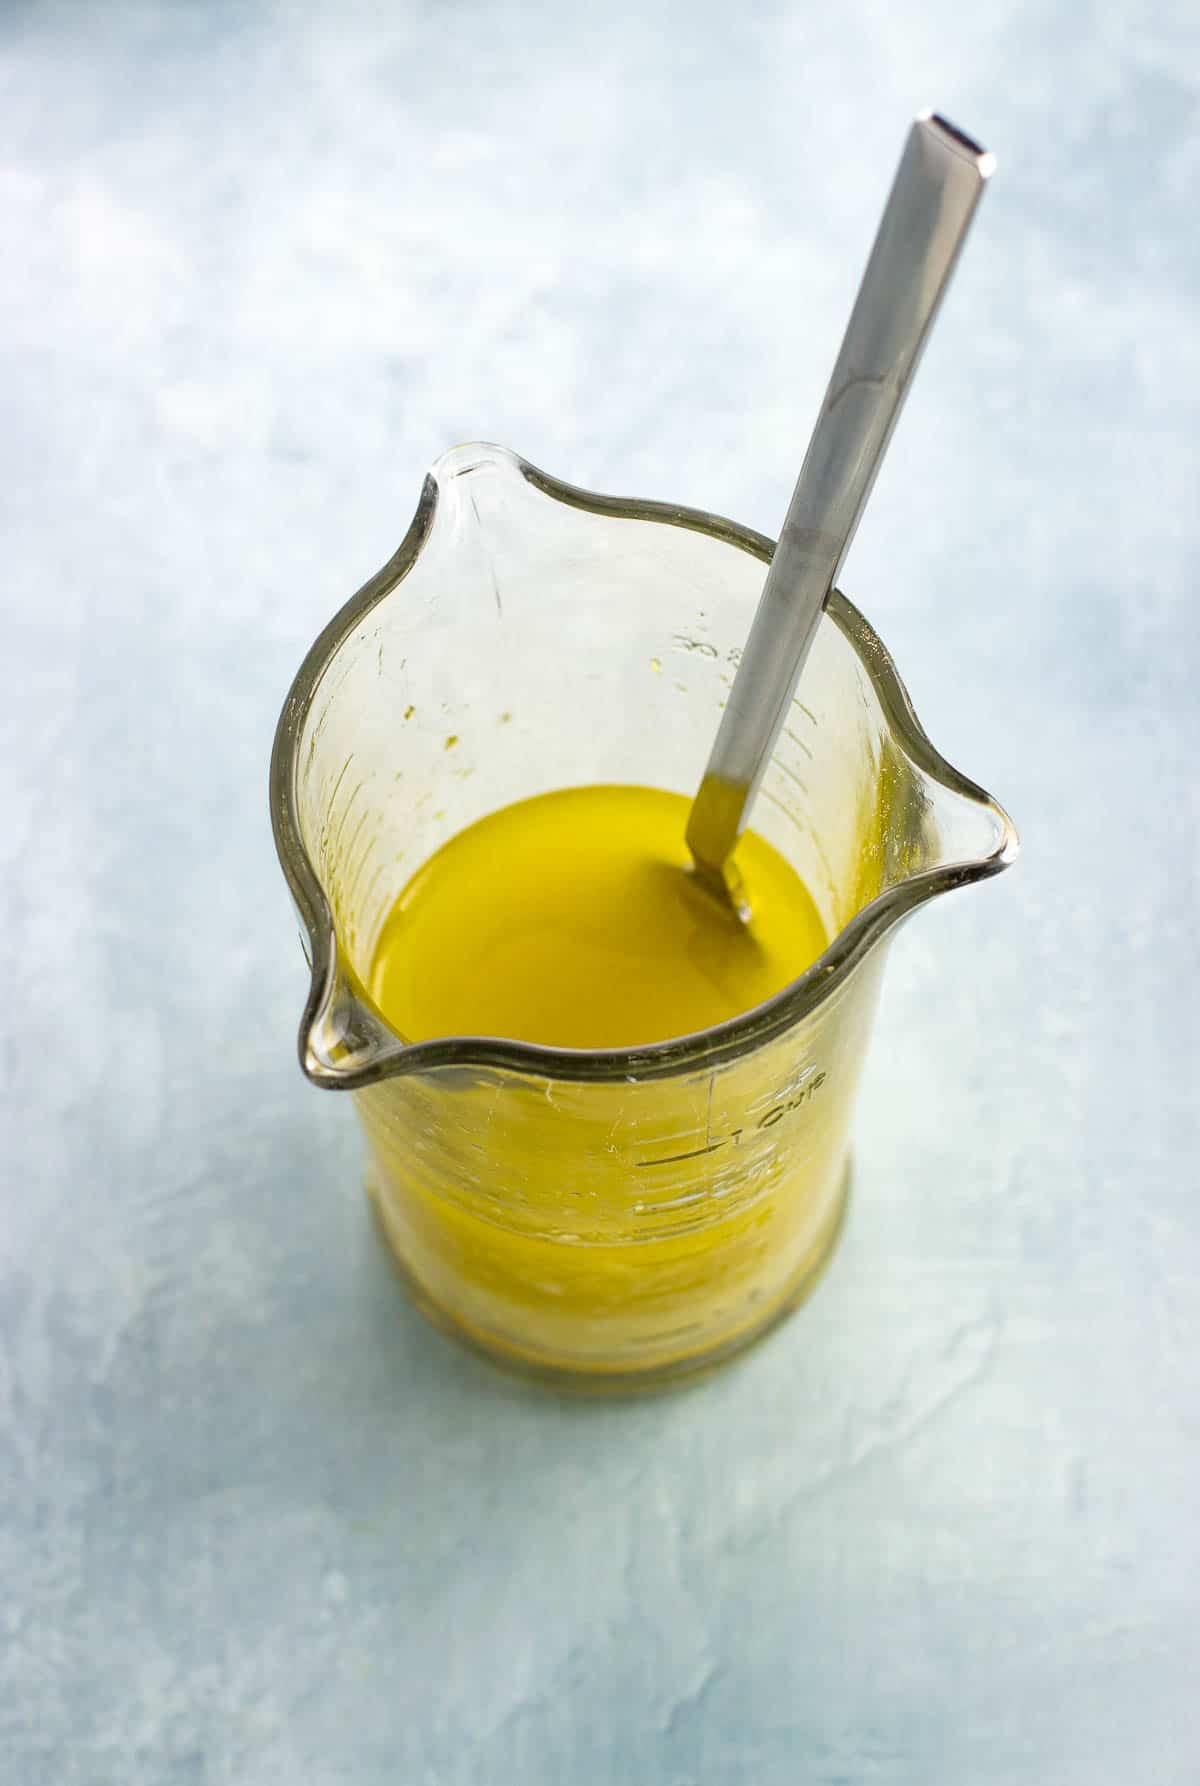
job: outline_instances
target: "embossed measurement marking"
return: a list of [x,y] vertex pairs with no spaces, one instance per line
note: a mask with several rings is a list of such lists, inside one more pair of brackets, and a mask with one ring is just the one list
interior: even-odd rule
[[728,1145],[739,1146],[745,1135],[757,1133],[772,1128],[788,1114],[806,1104],[826,1082],[827,1074],[823,1071],[816,1074],[792,1094],[778,1100],[751,1124],[736,1128],[698,1148],[673,1155],[636,1161],[635,1166],[640,1169],[679,1163],[696,1158],[704,1157]]

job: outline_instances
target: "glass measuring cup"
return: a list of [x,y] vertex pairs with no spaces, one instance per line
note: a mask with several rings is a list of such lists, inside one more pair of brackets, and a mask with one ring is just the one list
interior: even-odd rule
[[365,991],[378,931],[410,875],[450,837],[483,815],[519,799],[570,785],[640,782],[691,794],[698,783],[773,547],[765,537],[696,510],[591,495],[555,480],[501,448],[473,444],[450,451],[429,472],[410,531],[394,557],[332,620],[307,654],[279,718],[271,769],[271,811],[279,856],[303,925],[312,977],[300,1031],[301,1066],[317,1086],[352,1090],[371,1150],[370,1187],[385,1236],[425,1311],[489,1352],[544,1373],[611,1384],[655,1381],[707,1366],[751,1339],[804,1296],[833,1245],[844,1208],[851,1113],[887,943],[898,922],[930,898],[1003,869],[1016,856],[1016,834],[1001,807],[941,759],[921,730],[887,652],[859,611],[836,590],[827,604],[797,698],[763,783],[752,823],[800,872],[832,938],[820,960],[767,1004],[707,1032],[638,1049],[585,1052],[465,1036],[410,1043],[390,1028]]

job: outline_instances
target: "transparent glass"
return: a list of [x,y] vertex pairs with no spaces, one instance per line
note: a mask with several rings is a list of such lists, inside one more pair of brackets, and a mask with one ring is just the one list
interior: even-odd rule
[[933,896],[1001,870],[1015,856],[1016,834],[1001,807],[939,757],[921,730],[886,650],[856,607],[834,591],[752,821],[799,871],[833,940],[817,964],[771,1001],[713,1030],[647,1048],[590,1052],[541,1048],[497,1038],[455,1037],[411,1044],[389,1027],[364,990],[381,925],[410,875],[455,832],[513,800],[572,785],[637,782],[690,794],[698,785],[773,547],[768,539],[708,514],[576,491],[495,446],[467,445],[444,456],[429,473],[411,529],[394,558],[337,615],[310,650],[279,718],[270,797],[278,852],[304,928],[312,978],[299,1036],[301,1065],[316,1085],[352,1090],[371,1150],[370,1186],[385,1235],[424,1309],[478,1346],[528,1368],[601,1384],[647,1383],[706,1366],[745,1343],[804,1296],[835,1240],[846,1196],[850,1120],[888,938],[899,921]]

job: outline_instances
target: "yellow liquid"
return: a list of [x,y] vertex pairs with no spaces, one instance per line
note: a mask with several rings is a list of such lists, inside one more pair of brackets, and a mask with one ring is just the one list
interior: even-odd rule
[[788,985],[826,948],[826,933],[804,885],[776,849],[752,832],[742,838],[736,855],[753,914],[747,926],[695,883],[684,838],[689,802],[681,795],[635,786],[593,786],[541,795],[493,813],[451,839],[408,883],[381,931],[370,973],[370,994],[393,1027],[410,1041],[454,1035],[492,1036],[575,1049],[636,1047],[703,1030],[754,1007]]
[[[841,1214],[855,1039],[848,1027],[832,1047],[803,1025],[730,1061],[650,1081],[633,1074],[589,1083],[480,1067],[400,1076],[356,1094],[374,1158],[373,1189],[384,1232],[427,1310],[490,1351],[538,1368],[601,1379],[651,1379],[713,1359],[761,1329],[810,1283],[831,1245]],[[574,1048],[635,1047],[699,1030],[751,1008],[797,977],[826,947],[826,932],[802,883],[776,850],[751,833],[737,852],[753,915],[746,928],[689,877],[685,797],[647,788],[600,786],[543,795],[490,815],[449,841],[409,883],[383,927],[369,974],[369,992],[395,1029],[409,1040],[480,1034]]]

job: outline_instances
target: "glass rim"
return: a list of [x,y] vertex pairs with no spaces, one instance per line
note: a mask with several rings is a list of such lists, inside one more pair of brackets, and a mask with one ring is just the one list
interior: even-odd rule
[[312,1028],[330,998],[343,957],[330,904],[300,833],[297,784],[300,741],[309,711],[330,663],[363,620],[409,574],[433,528],[442,478],[491,462],[510,469],[551,500],[598,515],[680,527],[730,544],[769,564],[776,545],[768,536],[710,512],[660,501],[614,497],[583,490],[542,471],[508,449],[480,442],[447,451],[428,471],[411,525],[395,553],[331,618],[306,653],[286,696],[274,735],[268,788],[275,850],[306,933],[310,983],[299,1030],[299,1059],[307,1077],[323,1087],[357,1090],[402,1075],[445,1067],[490,1067],[544,1079],[592,1083],[665,1078],[719,1065],[773,1040],[826,1004],[895,924],[936,896],[997,874],[1013,862],[1020,847],[1013,823],[995,798],[947,762],[925,733],[890,653],[863,614],[837,586],[824,607],[865,669],[892,735],[913,763],[944,789],[990,813],[996,825],[996,844],[985,856],[926,868],[879,893],[844,925],[805,972],[765,1002],[706,1030],[637,1047],[584,1050],[547,1046],[496,1037],[461,1035],[414,1042],[403,1041],[356,980],[351,995],[390,1039],[361,1063],[330,1067],[316,1060],[310,1044]]

